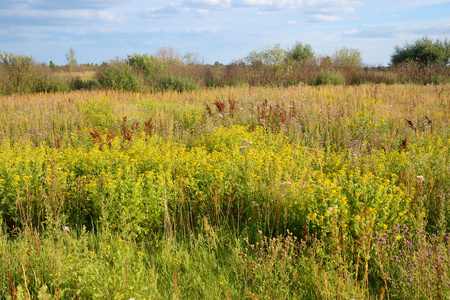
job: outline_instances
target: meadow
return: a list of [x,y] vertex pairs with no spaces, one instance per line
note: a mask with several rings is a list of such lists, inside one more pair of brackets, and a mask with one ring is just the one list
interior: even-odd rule
[[103,90],[3,95],[0,101],[0,299],[397,299],[448,299],[450,295],[450,127],[450,85],[380,84],[308,86],[300,85],[287,87],[250,87],[203,88],[180,92],[143,93]]

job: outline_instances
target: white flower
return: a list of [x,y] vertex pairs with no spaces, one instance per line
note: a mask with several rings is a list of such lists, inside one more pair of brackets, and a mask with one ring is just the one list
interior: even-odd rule
[[424,176],[423,175],[419,175],[415,178],[417,178],[417,180],[422,182],[423,180],[424,182]]

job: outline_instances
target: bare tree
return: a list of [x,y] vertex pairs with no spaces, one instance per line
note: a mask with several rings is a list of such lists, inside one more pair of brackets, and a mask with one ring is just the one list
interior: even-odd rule
[[159,48],[155,54],[155,57],[162,60],[167,61],[165,60],[172,61],[179,61],[181,60],[181,56],[179,52],[174,50],[173,48],[167,47],[161,47],[163,48]]

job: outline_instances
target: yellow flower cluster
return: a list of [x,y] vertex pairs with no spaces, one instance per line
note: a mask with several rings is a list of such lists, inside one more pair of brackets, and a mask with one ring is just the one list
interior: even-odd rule
[[[1,150],[1,169],[0,190],[3,195],[15,195],[9,198],[12,211],[17,197],[41,199],[56,197],[61,208],[71,212],[80,220],[98,217],[102,211],[115,221],[110,225],[119,229],[124,223],[131,224],[129,230],[137,235],[145,234],[163,225],[165,203],[172,207],[186,197],[198,205],[199,212],[207,213],[214,206],[216,211],[226,209],[231,194],[245,206],[249,206],[249,221],[262,222],[261,209],[286,210],[286,222],[308,223],[321,230],[328,230],[331,224],[338,227],[358,231],[368,226],[382,227],[407,220],[410,200],[401,186],[395,184],[398,176],[394,174],[383,177],[357,167],[349,168],[347,151],[328,153],[324,150],[312,149],[293,145],[281,134],[268,134],[259,126],[253,132],[242,126],[233,126],[229,129],[217,128],[214,133],[200,136],[190,147],[164,140],[156,136],[137,135],[126,148],[120,138],[115,137],[110,146],[100,150],[94,144],[90,149],[68,146],[62,149],[57,149],[44,145],[38,147],[3,144]],[[391,159],[378,153],[366,159]],[[38,201],[33,209],[37,212],[46,204]],[[255,210],[250,208],[257,205],[261,208]]]

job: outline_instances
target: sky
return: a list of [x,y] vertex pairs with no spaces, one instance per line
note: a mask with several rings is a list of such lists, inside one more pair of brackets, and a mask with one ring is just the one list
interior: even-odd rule
[[278,44],[287,51],[297,42],[310,44],[317,56],[329,55],[343,47],[354,48],[360,51],[365,64],[371,66],[388,65],[395,46],[403,46],[425,36],[430,38],[443,40],[450,37],[450,1],[427,0],[340,0],[175,0],[171,1],[113,0],[0,0],[0,51],[31,56],[36,62],[48,64],[50,60],[59,65],[67,64],[65,54],[74,49],[78,63],[103,63],[117,58],[123,59],[132,54],[154,54],[163,47],[175,49],[182,57],[187,53],[195,53],[198,59],[212,65],[216,61],[226,64],[242,59],[252,51],[258,51]]

